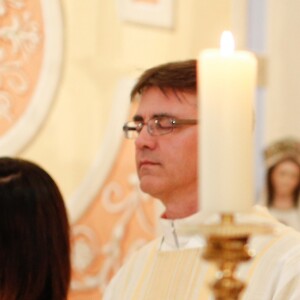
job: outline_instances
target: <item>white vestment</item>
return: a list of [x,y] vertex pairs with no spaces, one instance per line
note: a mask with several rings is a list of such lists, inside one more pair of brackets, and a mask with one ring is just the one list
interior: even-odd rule
[[[164,233],[163,236],[151,242],[132,255],[111,281],[104,294],[103,300],[212,300],[213,296],[209,286],[215,279],[216,271],[214,264],[206,261],[201,256],[206,242],[201,235],[197,235],[188,237],[178,234],[179,229],[186,224],[201,220],[207,222],[207,217],[198,213],[188,218],[175,220],[161,220]],[[274,230],[272,234],[264,235],[254,235],[250,240],[249,245],[255,256],[249,262],[240,264],[236,274],[237,278],[243,281],[247,285],[240,299],[247,300],[300,300],[300,233],[278,222],[264,209],[256,206],[251,214],[237,215],[237,221],[241,223],[264,224],[271,226]]]
[[278,220],[284,224],[288,226],[290,226],[299,231],[300,231],[300,217],[299,208],[281,209],[276,208],[272,207],[269,207],[269,210],[272,216],[273,216]]

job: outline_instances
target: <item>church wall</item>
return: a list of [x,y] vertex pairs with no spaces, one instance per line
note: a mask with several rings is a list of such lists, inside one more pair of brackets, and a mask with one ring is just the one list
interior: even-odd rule
[[299,117],[300,113],[300,90],[299,86],[300,70],[300,41],[298,31],[300,25],[300,21],[297,12],[300,8],[300,2],[295,0],[285,1],[274,1],[268,0],[268,14],[267,18],[268,22],[267,41],[267,63],[268,67],[267,84],[266,117],[266,143],[283,137],[290,136],[300,138],[300,121]]
[[129,22],[119,19],[117,1],[97,1],[93,0],[86,2],[70,0],[62,0],[61,4],[63,28],[62,27],[63,48],[61,74],[51,108],[36,136],[18,153],[26,158],[33,159],[46,167],[61,184],[64,195],[68,199],[72,196],[73,192],[83,179],[97,153],[105,134],[114,99],[119,80],[128,77],[134,78],[145,68],[158,63],[179,59],[196,58],[200,50],[207,47],[218,47],[221,32],[230,27],[230,1],[216,1],[202,0],[174,1],[174,23],[173,28],[165,28]]

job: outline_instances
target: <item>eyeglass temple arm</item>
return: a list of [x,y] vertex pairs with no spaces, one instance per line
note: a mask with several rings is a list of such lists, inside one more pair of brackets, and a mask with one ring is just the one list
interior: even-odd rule
[[198,124],[198,120],[194,119],[181,119],[179,120],[174,120],[173,123],[175,125],[183,125],[194,124]]
[[127,130],[135,131],[136,129],[136,127],[131,127],[126,124],[123,126],[123,131],[129,131]]

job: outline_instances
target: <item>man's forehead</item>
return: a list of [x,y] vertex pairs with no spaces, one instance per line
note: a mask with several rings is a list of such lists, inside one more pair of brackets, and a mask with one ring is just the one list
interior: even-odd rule
[[134,121],[143,121],[151,119],[151,118],[167,116],[168,117],[178,118],[182,118],[195,117],[196,114],[197,116],[197,107],[195,104],[191,105],[183,105],[177,106],[171,105],[167,106],[165,105],[154,107],[149,106],[145,107],[144,106],[138,109],[137,110],[133,117]]
[[135,98],[139,103],[143,101],[143,102],[148,101],[154,97],[157,99],[162,101],[167,100],[171,102],[173,101],[177,101],[184,104],[185,103],[189,103],[189,104],[198,102],[197,101],[197,95],[195,92],[191,91],[179,90],[181,89],[168,88],[162,87],[162,88],[155,86],[151,86],[146,89],[140,94]]

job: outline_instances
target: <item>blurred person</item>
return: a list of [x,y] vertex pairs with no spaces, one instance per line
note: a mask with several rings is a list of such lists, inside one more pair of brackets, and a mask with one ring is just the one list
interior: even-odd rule
[[267,206],[271,214],[284,224],[291,226],[300,231],[300,211],[299,204],[300,182],[300,142],[294,138],[285,138],[272,143],[264,152],[266,167],[266,186],[261,200],[262,204]]
[[[209,285],[215,278],[215,266],[202,259],[202,254],[206,241],[205,237],[200,234],[189,236],[183,235],[181,229],[188,224],[205,223],[218,216],[205,215],[198,206],[198,173],[197,169],[198,149],[198,128],[202,122],[198,120],[197,93],[197,60],[188,60],[163,64],[149,69],[142,73],[131,92],[131,101],[138,101],[138,106],[132,121],[125,123],[123,130],[126,138],[134,139],[136,166],[141,190],[162,201],[165,210],[160,219],[162,234],[139,250],[128,259],[111,281],[104,294],[104,300],[178,300],[211,299],[212,295]],[[274,229],[274,233],[263,236],[252,236],[249,246],[256,254],[255,258],[244,264],[238,269],[238,278],[246,282],[246,288],[242,296],[243,300],[272,300],[300,299],[300,234],[291,228],[287,227],[276,220],[262,207],[254,207],[248,214],[237,214],[236,218],[239,223],[266,224]]]
[[70,278],[70,254],[69,225],[66,210],[62,196],[57,185],[46,171],[33,162],[17,158],[1,157],[0,162],[0,288],[0,300],[67,300]]

